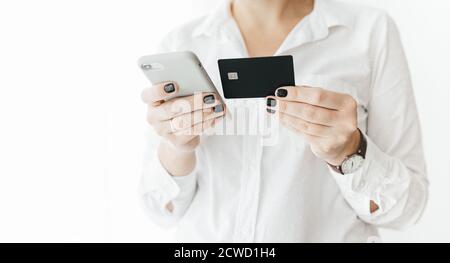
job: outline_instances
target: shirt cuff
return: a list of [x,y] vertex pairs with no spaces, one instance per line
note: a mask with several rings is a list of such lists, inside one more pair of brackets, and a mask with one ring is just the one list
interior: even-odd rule
[[[388,196],[382,200],[381,199],[383,187],[386,182],[387,168],[389,167],[390,157],[383,153],[366,135],[362,135],[366,137],[367,143],[367,147],[365,159],[363,165],[354,173],[343,175],[334,171],[330,166],[329,170],[339,187],[344,197],[359,217],[373,218],[387,210],[395,205],[396,200],[395,196]],[[373,213],[370,212],[370,201],[375,202],[379,207],[377,211]]]
[[[196,171],[195,169],[189,174],[185,176],[173,176],[167,172],[167,171],[162,165],[156,152],[155,151],[154,158],[148,162],[144,162],[144,165],[140,191],[142,195],[150,195],[148,196],[162,215],[171,215],[178,214],[179,210],[179,207],[183,207],[189,203],[191,199],[190,197],[196,187]],[[174,209],[171,213],[166,207],[171,201]]]

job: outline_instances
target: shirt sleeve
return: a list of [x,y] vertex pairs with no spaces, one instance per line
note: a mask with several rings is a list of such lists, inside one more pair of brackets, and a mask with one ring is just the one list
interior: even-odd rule
[[[148,216],[156,223],[164,227],[170,227],[175,225],[187,210],[195,195],[197,187],[197,169],[185,176],[181,176],[177,177],[170,175],[160,162],[157,152],[157,148],[161,140],[157,134],[149,126],[146,135],[146,144],[145,148],[141,180],[139,188],[139,193],[142,204]],[[168,52],[173,51],[173,40],[170,33],[163,40],[157,49],[158,53]],[[172,211],[167,210],[167,205],[171,203]]]
[[[368,118],[366,130],[367,146],[366,158],[362,167],[354,173],[345,175],[339,174],[330,169],[345,198],[361,220],[378,226],[397,229],[404,228],[413,224],[419,219],[426,204],[428,193],[425,162],[422,145],[421,132],[409,71],[397,28],[390,17],[386,16],[379,21],[380,28],[373,36],[373,43],[379,42],[374,47],[373,75],[371,97],[368,107]],[[372,199],[380,208],[374,213],[370,214],[370,203]]]
[[[190,205],[197,190],[197,169],[195,169],[188,175],[176,177],[169,174],[160,162],[155,146],[150,146],[151,142],[146,148],[143,164],[141,180],[139,188],[139,192],[143,207],[149,217],[158,224],[164,227],[170,227],[175,225],[184,214]],[[148,140],[155,141],[155,133],[149,136]],[[166,207],[171,203],[171,211]]]

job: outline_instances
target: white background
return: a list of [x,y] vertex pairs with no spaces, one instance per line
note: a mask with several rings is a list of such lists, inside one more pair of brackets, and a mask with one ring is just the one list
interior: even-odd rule
[[[170,234],[154,226],[144,215],[137,201],[137,187],[142,156],[145,121],[145,108],[140,99],[140,91],[149,84],[135,64],[139,56],[151,53],[161,37],[173,27],[209,11],[216,1],[208,0],[121,0],[40,0],[0,1],[0,242],[117,241],[167,241]],[[446,0],[355,0],[351,1],[387,9],[398,23],[410,63],[423,129],[430,182],[430,198],[426,212],[418,225],[404,232],[382,231],[384,242],[450,241],[450,135],[450,29],[450,2]]]

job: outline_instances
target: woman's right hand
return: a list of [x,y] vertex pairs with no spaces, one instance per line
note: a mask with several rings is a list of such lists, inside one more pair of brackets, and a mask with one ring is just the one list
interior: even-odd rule
[[171,147],[175,154],[179,154],[193,152],[200,142],[199,135],[211,127],[220,120],[222,119],[225,113],[225,107],[222,103],[218,94],[212,93],[200,93],[190,96],[167,99],[174,96],[178,93],[179,89],[178,85],[173,82],[165,82],[146,89],[142,93],[142,99],[148,106],[147,121],[154,129]]

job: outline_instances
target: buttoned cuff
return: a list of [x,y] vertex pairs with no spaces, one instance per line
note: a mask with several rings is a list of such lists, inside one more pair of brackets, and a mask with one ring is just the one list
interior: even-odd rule
[[[168,216],[174,216],[181,215],[190,203],[191,200],[196,188],[196,170],[185,176],[177,176],[177,177],[170,175],[160,162],[158,155],[155,153],[152,161],[144,163],[144,166],[140,189],[141,193],[152,208],[151,210],[156,210],[155,212]],[[166,207],[171,201],[173,210],[171,213]]]
[[[367,147],[365,159],[363,165],[354,173],[343,175],[334,171],[330,166],[329,170],[337,183],[344,197],[360,218],[363,218],[368,220],[377,216],[395,205],[396,200],[396,196],[391,196],[387,193],[382,193],[384,184],[388,183],[386,176],[388,173],[387,169],[388,169],[391,158],[380,150],[371,140],[368,136],[364,135],[367,141]],[[379,207],[377,211],[373,213],[370,212],[370,201],[375,202]],[[381,199],[383,195],[388,198]]]

